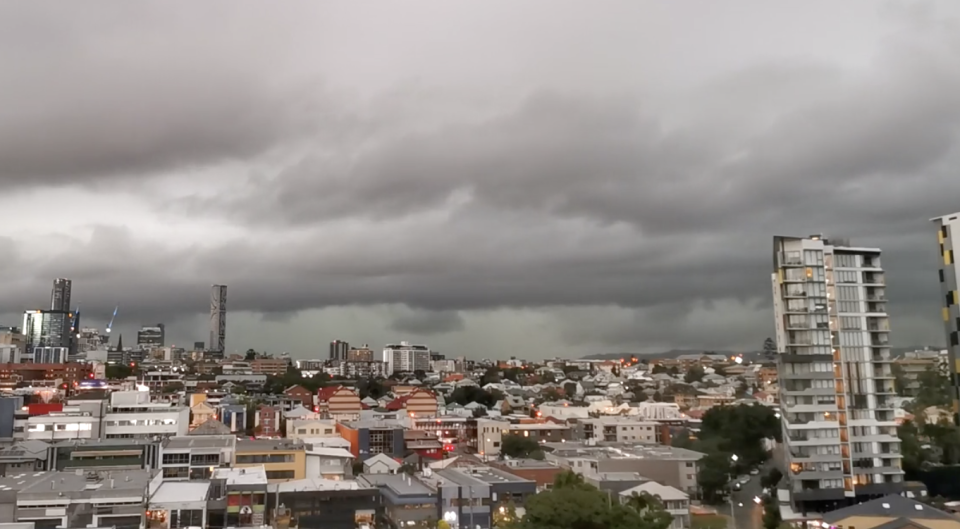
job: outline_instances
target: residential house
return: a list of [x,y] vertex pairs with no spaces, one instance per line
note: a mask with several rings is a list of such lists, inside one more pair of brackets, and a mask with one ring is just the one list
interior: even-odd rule
[[217,411],[205,401],[201,401],[190,408],[190,428],[191,430],[211,419],[216,419]]
[[396,473],[402,464],[383,453],[380,453],[367,459],[367,460],[363,462],[363,468],[364,474],[381,474]]
[[304,444],[299,440],[281,439],[277,440],[257,440],[237,441],[234,459],[234,467],[240,468],[247,467],[262,467],[266,473],[267,480],[271,483],[283,481],[304,479],[306,475],[306,457]]
[[281,435],[281,417],[282,415],[281,408],[270,406],[262,405],[257,408],[256,425],[255,429],[258,437],[277,437]]
[[619,493],[621,503],[628,503],[634,495],[648,494],[659,500],[666,511],[674,518],[668,529],[687,529],[691,528],[690,511],[690,499],[688,494],[676,488],[658,483],[654,481],[649,481]]
[[332,419],[288,419],[286,423],[286,437],[293,439],[304,439],[325,437],[338,436],[336,425],[336,421]]
[[386,406],[386,409],[390,411],[403,411],[411,417],[437,417],[438,411],[437,396],[430,391],[420,388],[415,389],[395,399]]
[[317,398],[316,411],[322,415],[339,421],[358,420],[363,406],[357,393],[352,389],[342,386],[330,386],[321,388],[318,392]]
[[302,386],[298,385],[293,385],[284,390],[284,395],[293,400],[299,401],[302,406],[309,409],[312,409],[314,405],[314,397],[313,393]]

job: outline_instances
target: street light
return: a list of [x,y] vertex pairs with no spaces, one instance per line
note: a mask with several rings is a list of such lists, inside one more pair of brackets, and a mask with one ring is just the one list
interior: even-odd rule
[[762,499],[758,496],[755,496],[754,498],[754,502],[757,504],[761,504],[762,503]]
[[[737,529],[736,520],[736,514],[735,509],[733,503],[733,492],[732,489],[728,497],[728,500],[730,504],[731,517],[731,521],[732,529]],[[739,455],[733,454],[729,457],[735,466],[739,459]],[[738,504],[742,507],[742,503]]]

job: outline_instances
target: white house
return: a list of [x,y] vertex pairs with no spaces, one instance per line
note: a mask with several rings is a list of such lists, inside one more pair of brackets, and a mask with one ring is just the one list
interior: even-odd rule
[[673,521],[668,529],[688,529],[690,525],[690,502],[687,494],[676,488],[658,483],[653,480],[621,492],[620,497],[621,503],[627,503],[634,494],[646,493],[656,498],[660,501],[667,512],[673,516]]
[[399,462],[382,453],[379,453],[367,459],[363,465],[365,474],[383,474],[394,473],[402,466]]

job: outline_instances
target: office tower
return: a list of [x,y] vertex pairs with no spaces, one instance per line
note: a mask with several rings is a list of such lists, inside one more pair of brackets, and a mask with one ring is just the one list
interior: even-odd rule
[[50,309],[56,311],[70,311],[72,283],[71,279],[59,278],[54,280],[51,296],[51,304]]
[[222,353],[225,351],[226,307],[227,299],[227,285],[213,285],[211,293],[210,316],[210,340],[209,345],[211,351]]
[[70,331],[70,327],[73,314],[67,311],[51,310],[31,310],[25,312],[22,327],[25,338],[25,345],[23,358],[27,360],[33,360],[34,349],[44,347],[62,347],[69,348],[73,342]]
[[348,356],[348,352],[350,348],[348,343],[344,341],[336,340],[330,343],[329,356],[329,360],[347,360]]
[[157,348],[164,347],[165,343],[165,326],[162,322],[152,326],[144,326],[138,331],[137,338],[137,345],[140,350],[151,350]]
[[374,361],[374,352],[367,344],[359,348],[350,348],[347,354],[347,361],[371,362]]
[[940,256],[938,276],[942,294],[941,301],[942,316],[944,323],[948,356],[948,366],[951,373],[953,410],[955,424],[960,425],[960,388],[960,366],[957,361],[960,357],[960,296],[958,292],[960,288],[960,272],[955,265],[953,240],[960,235],[958,228],[960,224],[960,213],[930,219],[937,226]]
[[851,247],[847,241],[810,237],[774,237],[772,286],[776,325],[781,411],[784,435],[784,454],[792,503],[801,511],[823,511],[884,494],[900,493],[904,487],[900,445],[894,414],[895,389],[889,340],[890,327],[886,310],[885,285],[879,249]]

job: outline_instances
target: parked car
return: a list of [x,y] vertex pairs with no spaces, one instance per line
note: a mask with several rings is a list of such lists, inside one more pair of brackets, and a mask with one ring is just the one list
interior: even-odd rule
[[760,470],[756,468],[754,468],[748,473],[751,475],[758,475],[760,472]]

